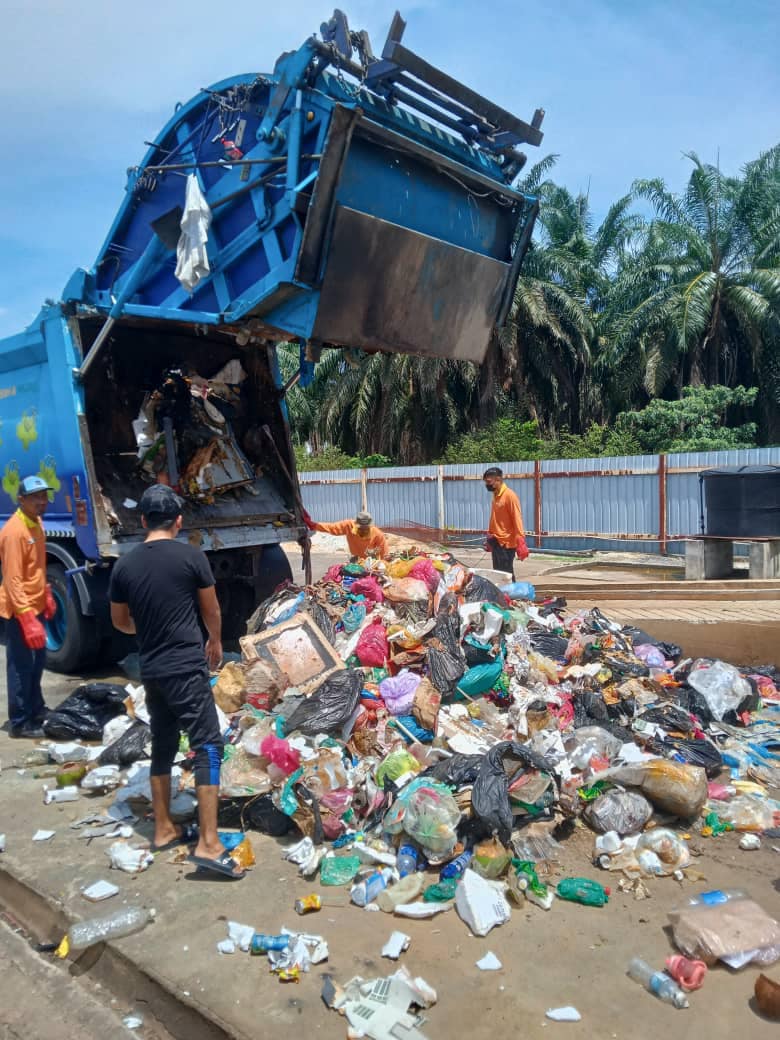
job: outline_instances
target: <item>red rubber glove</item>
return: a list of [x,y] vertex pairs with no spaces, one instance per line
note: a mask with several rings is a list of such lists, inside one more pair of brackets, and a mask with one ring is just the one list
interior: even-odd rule
[[316,530],[316,527],[309,514],[307,510],[303,509],[302,514],[303,519],[304,523],[308,529],[312,531]]
[[45,647],[46,639],[46,631],[33,610],[29,610],[17,616],[17,620],[22,630],[22,635],[26,646],[32,650],[40,650]]
[[488,553],[492,552],[495,542],[495,538],[490,533],[486,533],[485,537],[485,541],[483,547],[484,551]]
[[57,605],[52,593],[51,584],[46,584],[46,604],[43,614],[44,618],[48,621],[53,619],[57,611]]
[[516,552],[516,557],[522,561],[527,559],[529,555],[529,551],[524,536],[520,536],[517,541]]

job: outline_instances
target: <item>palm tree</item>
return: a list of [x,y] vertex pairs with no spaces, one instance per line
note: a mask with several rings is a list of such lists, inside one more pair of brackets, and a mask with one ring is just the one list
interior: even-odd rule
[[592,419],[604,418],[604,397],[591,378],[593,354],[599,352],[608,320],[608,306],[611,280],[642,221],[630,211],[631,197],[620,198],[610,209],[603,222],[595,228],[587,194],[574,196],[566,189],[543,180],[537,188],[541,201],[538,236],[530,249],[516,289],[508,327],[497,337],[505,371],[513,372],[516,398],[548,433],[565,428],[581,432]]
[[[614,342],[606,360],[631,383],[641,381],[650,397],[672,392],[679,397],[684,385],[753,385],[764,366],[780,375],[776,333],[780,304],[780,272],[777,266],[780,238],[780,145],[746,166],[741,177],[725,177],[717,166],[704,163],[692,152],[688,156],[694,166],[686,189],[680,196],[669,191],[662,179],[636,181],[633,197],[650,201],[655,213],[633,255],[628,255],[616,277],[610,305],[614,320]],[[772,393],[777,394],[780,382],[776,377]]]

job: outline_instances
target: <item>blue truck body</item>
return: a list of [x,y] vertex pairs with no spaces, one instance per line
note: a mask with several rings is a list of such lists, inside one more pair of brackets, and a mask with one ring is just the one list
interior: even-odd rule
[[[50,559],[68,625],[50,633],[50,664],[66,669],[84,665],[109,633],[105,595],[111,562],[143,536],[135,504],[144,487],[131,423],[165,372],[177,367],[209,378],[227,362],[239,360],[246,373],[239,465],[250,465],[255,477],[249,487],[208,501],[187,499],[184,534],[210,553],[221,593],[237,616],[288,571],[277,546],[306,534],[274,344],[281,340],[300,342],[302,386],[323,349],[381,350],[482,361],[495,328],[505,322],[537,210],[536,200],[511,187],[525,159],[516,146],[541,142],[541,111],[526,124],[424,62],[401,44],[405,23],[396,14],[381,58],[374,57],[366,34],[351,32],[338,10],[316,37],[279,59],[272,74],[245,74],[224,80],[178,106],[139,164],[129,170],[124,198],[92,268],[76,270],[56,303],[46,305],[27,330],[0,342],[0,520],[11,513],[21,477],[38,472],[53,486],[47,519]],[[187,178],[194,173],[211,211],[207,248],[210,271],[189,292],[174,274]]]

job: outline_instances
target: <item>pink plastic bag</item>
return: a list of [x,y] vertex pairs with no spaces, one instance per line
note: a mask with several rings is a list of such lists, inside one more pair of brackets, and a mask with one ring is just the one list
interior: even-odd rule
[[389,647],[385,628],[380,619],[376,618],[373,622],[364,629],[355,648],[355,654],[363,667],[383,667],[388,657]]
[[286,775],[290,775],[300,767],[300,755],[298,751],[291,747],[288,741],[270,734],[263,739],[260,747],[261,755],[280,769]]
[[420,676],[405,669],[396,676],[383,679],[379,687],[380,693],[389,712],[396,716],[410,714],[414,700],[416,690],[422,680]]
[[430,560],[423,558],[417,560],[409,572],[408,577],[424,582],[431,593],[435,593],[441,579],[441,575]]
[[369,575],[355,580],[350,589],[350,593],[355,596],[362,595],[369,601],[373,603],[382,603],[384,599],[384,594],[379,584],[373,575]]
[[340,583],[342,576],[342,565],[332,565],[326,572],[323,578],[323,582],[331,582]]

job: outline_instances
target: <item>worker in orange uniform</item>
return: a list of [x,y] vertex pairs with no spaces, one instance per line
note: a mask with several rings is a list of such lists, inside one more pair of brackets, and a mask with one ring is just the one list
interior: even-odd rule
[[493,466],[483,473],[483,480],[486,488],[493,496],[487,539],[485,548],[492,553],[493,569],[510,573],[514,581],[514,564],[515,556],[522,561],[528,557],[529,553],[525,540],[522,513],[518,497],[504,482],[502,469]]
[[378,558],[385,558],[388,552],[387,541],[383,532],[373,524],[373,519],[369,513],[363,511],[358,512],[354,520],[345,520],[332,523],[321,523],[312,521],[308,513],[304,511],[304,521],[310,530],[340,536],[345,536],[351,557],[365,558],[369,554]]
[[5,618],[7,690],[10,735],[15,738],[41,739],[44,735],[41,725],[47,712],[42,693],[41,684],[45,661],[46,632],[42,621],[53,619],[57,608],[50,587],[46,582],[46,558],[45,535],[41,520],[48,506],[49,485],[40,476],[28,476],[21,481],[17,509],[0,531],[0,565],[2,569],[2,582],[0,586],[0,617]]

